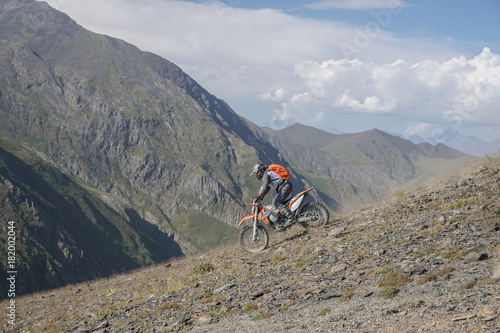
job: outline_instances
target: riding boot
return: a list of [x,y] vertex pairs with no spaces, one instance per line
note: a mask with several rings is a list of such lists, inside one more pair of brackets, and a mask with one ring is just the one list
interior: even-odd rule
[[283,225],[282,228],[286,228],[292,224],[295,220],[293,215],[289,208],[284,205],[279,206],[279,210],[283,216],[287,219]]

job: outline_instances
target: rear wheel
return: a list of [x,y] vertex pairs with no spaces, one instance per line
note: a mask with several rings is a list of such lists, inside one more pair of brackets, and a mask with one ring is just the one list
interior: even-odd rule
[[304,219],[304,222],[300,222],[301,225],[306,228],[309,227],[321,227],[327,224],[329,217],[329,212],[327,208],[323,204],[319,202],[310,202],[303,207],[300,212],[299,217],[299,221]]
[[262,225],[258,225],[254,236],[254,230],[253,226],[245,226],[241,231],[239,235],[239,239],[241,247],[246,251],[250,253],[255,253],[263,251],[268,245],[269,241],[269,236],[267,231]]

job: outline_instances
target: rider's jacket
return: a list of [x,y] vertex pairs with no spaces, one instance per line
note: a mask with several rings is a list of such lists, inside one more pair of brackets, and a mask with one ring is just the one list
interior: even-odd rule
[[262,180],[262,185],[258,194],[259,197],[264,197],[267,193],[271,187],[276,190],[278,191],[279,187],[285,183],[285,180],[275,172],[270,170],[266,170],[263,175]]

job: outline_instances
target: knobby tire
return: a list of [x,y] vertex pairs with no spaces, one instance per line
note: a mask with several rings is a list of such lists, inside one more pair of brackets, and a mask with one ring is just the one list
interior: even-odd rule
[[247,252],[252,253],[257,253],[262,251],[268,246],[269,242],[269,236],[267,230],[262,226],[258,224],[256,234],[256,238],[257,239],[253,240],[253,225],[244,226],[239,235],[239,239],[241,247]]
[[310,220],[300,224],[305,228],[312,227],[314,228],[321,227],[327,224],[329,220],[329,212],[327,208],[323,204],[319,202],[310,202],[303,207],[300,212],[299,217],[310,217]]

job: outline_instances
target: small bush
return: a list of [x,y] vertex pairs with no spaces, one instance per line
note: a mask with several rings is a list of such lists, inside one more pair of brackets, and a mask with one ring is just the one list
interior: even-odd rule
[[193,268],[194,273],[197,274],[205,274],[211,272],[215,269],[213,265],[211,263],[207,262],[208,263],[202,262],[201,263]]

